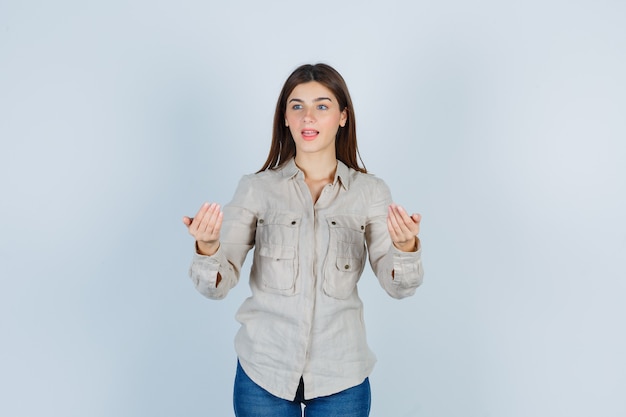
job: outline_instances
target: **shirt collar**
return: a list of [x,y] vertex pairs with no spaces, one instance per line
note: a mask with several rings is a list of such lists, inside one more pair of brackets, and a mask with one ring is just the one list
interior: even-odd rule
[[[342,185],[345,190],[348,190],[350,185],[350,169],[341,161],[337,160],[337,167],[333,184],[335,184],[338,182]],[[281,169],[283,177],[288,178],[292,178],[302,171],[295,165],[295,159],[291,158]]]
[[338,160],[338,164],[335,177],[335,184],[338,180],[347,192],[349,189],[351,176],[350,175],[350,169],[342,162]]
[[296,164],[295,165],[295,160],[296,159],[292,158],[281,168],[280,169],[283,176],[283,177],[288,178],[292,178],[296,176],[300,171]]

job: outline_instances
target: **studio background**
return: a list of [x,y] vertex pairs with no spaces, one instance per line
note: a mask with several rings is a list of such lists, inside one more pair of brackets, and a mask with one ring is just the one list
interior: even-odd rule
[[625,304],[626,213],[626,3],[615,1],[337,1],[298,3],[283,1],[1,1],[0,9],[0,415],[16,417],[57,416],[229,416],[236,357],[233,346],[236,310],[249,293],[245,268],[240,284],[222,301],[207,300],[197,293],[187,275],[194,244],[181,222],[182,215],[193,215],[203,201],[229,202],[240,176],[258,170],[268,154],[275,101],[286,77],[301,63],[329,62],[344,75],[354,100],[361,155],[368,170],[386,180],[397,203],[423,215],[422,234],[425,281],[414,297],[400,301],[387,297],[368,267],[358,288],[365,304],[369,343],[379,359],[372,377],[373,417],[471,417],[626,416]]

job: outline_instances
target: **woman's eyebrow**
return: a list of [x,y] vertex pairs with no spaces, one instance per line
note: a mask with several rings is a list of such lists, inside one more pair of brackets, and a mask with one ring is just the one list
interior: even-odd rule
[[[331,98],[327,97],[319,97],[315,99],[314,98],[313,102],[317,102],[325,100],[331,101],[332,102]],[[294,102],[303,102],[303,100],[298,98],[293,98],[288,101],[289,103]]]

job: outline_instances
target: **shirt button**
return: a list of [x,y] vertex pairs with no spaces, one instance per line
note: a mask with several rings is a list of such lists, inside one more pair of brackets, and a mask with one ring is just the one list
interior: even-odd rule
[[350,265],[346,264],[344,267],[344,269],[348,270],[350,267]]
[[264,223],[264,220],[263,219],[259,219],[259,223],[262,224]]
[[336,222],[335,221],[331,221],[332,226],[333,225],[336,225]]
[[292,225],[296,225],[296,221],[292,221],[291,223]]

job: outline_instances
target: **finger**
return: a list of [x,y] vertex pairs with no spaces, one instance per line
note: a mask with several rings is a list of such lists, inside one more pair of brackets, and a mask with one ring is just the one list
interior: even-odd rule
[[415,224],[417,232],[415,233],[419,235],[420,225],[422,218],[421,214],[417,213],[414,213],[411,217]]
[[407,242],[415,239],[420,230],[419,225],[421,218],[420,214],[412,214],[410,217],[403,207],[394,205],[393,210],[397,222],[399,226],[398,235],[395,241],[397,243]]
[[198,239],[198,235],[200,232],[200,226],[205,217],[210,205],[209,203],[205,202],[201,206],[194,218],[190,218],[191,222],[188,228],[189,233],[195,238]]
[[[401,214],[401,216],[407,229],[411,236],[415,236],[419,234],[421,215],[418,213],[413,213],[410,217],[404,208],[399,207]],[[407,233],[406,238],[411,238]]]
[[183,216],[182,222],[188,227],[190,226],[194,219],[187,216]]
[[399,206],[392,206],[392,212],[398,226],[397,231],[406,239],[410,238],[413,233],[413,228],[414,222],[403,207]]
[[[390,208],[390,214],[388,217],[388,226],[391,239],[393,244],[398,248],[401,248],[397,245],[405,245],[407,242],[415,240],[415,237],[410,231],[408,232],[400,227],[400,223],[395,219],[394,221],[394,214],[392,208]],[[394,224],[398,226],[396,228]]]
[[198,226],[198,231],[205,232],[212,228],[212,225],[214,222],[216,203],[212,203],[207,206],[203,216],[200,220]]
[[216,241],[220,240],[220,232],[222,224],[223,217],[223,213],[220,211],[218,211],[215,217],[211,219],[210,227],[207,231],[205,237],[205,241],[209,242]]
[[219,232],[221,225],[223,215],[220,208],[219,204],[214,203],[210,205],[210,206],[199,228],[202,233],[202,240],[209,241],[217,240],[219,236]]
[[388,215],[387,217],[388,223],[393,231],[396,232],[400,230],[400,226],[398,222],[398,219],[395,212],[395,207],[391,204],[388,208]]
[[218,204],[214,204],[216,205],[213,205],[210,211],[210,222],[213,231],[218,227],[218,223],[220,220],[222,214],[220,205]]
[[388,230],[390,238],[392,242],[397,242],[399,239],[397,234],[391,222],[390,218],[388,218],[387,221]]
[[413,221],[411,217],[405,209],[401,206],[395,206],[395,214],[399,217],[399,221],[400,221],[405,224],[409,225],[413,223]]
[[208,202],[204,202],[201,206],[193,219],[192,217],[192,225],[193,225],[197,228],[198,224],[203,220],[210,206]]
[[209,214],[209,221],[208,225],[207,232],[210,232],[212,238],[214,236],[216,232],[216,228],[219,228],[218,224],[217,224],[221,216],[221,209],[218,203],[211,206],[211,207],[208,214]]
[[215,225],[213,231],[216,240],[219,239],[219,236],[221,229],[223,218],[223,212],[221,211],[219,211],[218,216],[216,220]]
[[416,236],[419,235],[420,231],[420,225],[422,216],[420,214],[416,213],[412,215],[411,218],[414,222],[414,226],[413,226],[415,233]]
[[394,211],[394,207],[389,205],[388,212],[387,221],[389,233],[393,241],[401,240],[402,230],[397,217]]

